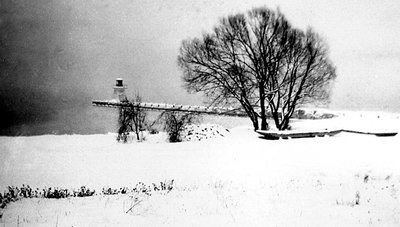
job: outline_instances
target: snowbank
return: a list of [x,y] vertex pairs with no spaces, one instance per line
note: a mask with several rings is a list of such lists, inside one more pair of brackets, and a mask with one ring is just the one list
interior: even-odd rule
[[219,125],[213,124],[206,124],[196,125],[192,124],[185,127],[185,129],[182,134],[183,134],[183,141],[201,141],[201,140],[214,138],[225,137],[229,132],[229,130]]
[[[233,129],[222,136],[193,143],[138,143],[122,144],[115,142],[115,135],[89,135],[14,137],[0,137],[0,192],[8,185],[28,184],[32,187],[47,187],[78,188],[83,185],[100,191],[104,188],[134,187],[137,182],[151,183],[174,179],[174,189],[169,193],[156,193],[144,199],[134,212],[125,213],[133,199],[132,195],[97,196],[86,198],[73,198],[56,200],[26,199],[10,204],[4,211],[0,222],[6,225],[41,226],[125,226],[129,225],[150,226],[299,226],[364,226],[369,225],[398,226],[400,221],[400,169],[398,148],[400,144],[400,136],[381,138],[373,136],[342,133],[334,137],[296,139],[271,141],[261,138],[248,126]],[[292,122],[295,129],[344,127],[400,131],[399,118],[372,118],[340,116],[336,118],[321,120],[300,120]],[[213,133],[221,129],[213,126]]]

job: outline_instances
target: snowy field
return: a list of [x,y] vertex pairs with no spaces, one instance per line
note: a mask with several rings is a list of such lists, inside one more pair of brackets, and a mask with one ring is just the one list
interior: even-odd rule
[[[9,204],[1,212],[0,226],[237,226],[400,226],[400,136],[382,137],[344,133],[331,137],[278,140],[265,140],[247,126],[233,128],[222,137],[194,142],[165,143],[165,134],[149,135],[146,141],[139,143],[121,144],[116,142],[114,134],[100,135],[50,135],[26,137],[0,137],[0,193],[10,185],[19,186],[28,184],[33,188],[59,187],[64,188],[79,188],[84,185],[99,192],[104,188],[134,187],[139,181],[148,184],[174,180],[174,188],[170,191],[153,192],[150,196],[142,194],[106,195],[99,193],[95,196],[83,198],[47,199],[39,198],[23,199]],[[324,129],[347,129],[377,132],[400,131],[400,115],[379,113],[348,112],[339,114],[337,118],[322,120],[298,120],[293,123],[293,130]],[[129,210],[135,202],[139,197],[140,203]]]

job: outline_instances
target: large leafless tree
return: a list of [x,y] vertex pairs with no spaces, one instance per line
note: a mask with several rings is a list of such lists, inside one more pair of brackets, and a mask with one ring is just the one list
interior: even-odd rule
[[323,103],[329,101],[329,92],[334,78],[336,77],[335,68],[327,57],[327,50],[325,45],[319,36],[310,29],[305,33],[296,29],[294,29],[289,32],[287,41],[283,47],[285,54],[274,58],[279,62],[281,62],[277,68],[277,72],[273,72],[266,84],[266,90],[273,91],[266,95],[266,99],[276,126],[280,130],[286,130],[289,126],[289,121],[298,105],[308,103]]
[[292,27],[282,13],[265,8],[256,8],[245,14],[239,14],[220,19],[219,25],[215,27],[213,32],[205,34],[200,38],[185,40],[181,47],[178,62],[184,74],[183,78],[188,91],[203,92],[215,103],[239,104],[245,110],[252,122],[255,130],[259,128],[259,119],[261,119],[261,129],[267,129],[267,111],[269,110],[278,129],[283,130],[288,128],[290,119],[297,105],[311,101],[328,99],[330,82],[335,78],[335,71],[327,56],[327,51],[325,45],[316,33],[310,29],[305,33],[298,29]]

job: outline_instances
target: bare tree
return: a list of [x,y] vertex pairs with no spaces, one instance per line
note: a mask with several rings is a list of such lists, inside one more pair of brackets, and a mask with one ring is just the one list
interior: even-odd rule
[[123,106],[119,108],[119,127],[118,132],[117,141],[121,141],[125,143],[128,141],[128,137],[130,132],[135,132],[137,141],[141,140],[143,136],[140,135],[146,126],[146,120],[147,112],[138,106],[141,101],[141,97],[137,94],[135,99],[133,102],[127,101],[129,100],[124,101],[127,105]]
[[183,42],[178,59],[179,64],[184,73],[184,78],[185,84],[188,90],[194,92],[202,92],[212,100],[212,104],[218,104],[241,105],[253,123],[254,128],[258,130],[258,114],[254,108],[257,104],[258,98],[256,94],[256,88],[254,85],[254,76],[247,66],[247,56],[243,53],[245,49],[237,41],[238,38],[237,25],[245,18],[240,15],[222,20],[220,26],[216,27],[214,33],[210,34],[205,34],[202,39],[187,40]]
[[[215,103],[239,104],[246,112],[253,123],[254,129],[258,129],[258,118],[261,118],[261,129],[268,129],[267,112],[270,107],[277,128],[283,130],[287,128],[295,107],[299,104],[312,100],[311,97],[328,98],[328,82],[335,78],[334,68],[327,58],[326,49],[317,35],[310,30],[305,34],[299,30],[292,27],[280,11],[275,12],[266,8],[256,8],[245,14],[239,14],[221,19],[219,25],[215,27],[212,33],[206,34],[200,39],[196,38],[184,41],[181,47],[178,62],[184,74],[183,79],[188,90],[194,92],[202,92]],[[284,118],[279,118],[278,112],[281,108],[284,112]],[[318,88],[312,88],[320,85],[325,85]]]
[[277,91],[266,95],[267,102],[269,105],[276,127],[280,130],[286,130],[289,126],[289,121],[298,105],[307,103],[316,102],[323,103],[329,101],[329,91],[333,80],[336,76],[335,69],[327,56],[327,48],[319,36],[310,29],[305,33],[296,29],[292,29],[288,35],[287,41],[283,47],[278,47],[287,49],[281,52],[285,54],[275,58],[283,62],[277,72],[272,74],[266,84],[267,90],[272,90]]
[[168,138],[170,142],[181,142],[182,140],[182,133],[185,128],[186,125],[193,123],[196,119],[196,115],[192,113],[186,113],[171,111],[164,111],[160,117],[160,118],[164,118],[164,128],[167,132],[168,134]]

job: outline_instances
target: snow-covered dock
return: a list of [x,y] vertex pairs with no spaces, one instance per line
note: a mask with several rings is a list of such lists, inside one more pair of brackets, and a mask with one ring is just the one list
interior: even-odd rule
[[130,102],[123,102],[112,100],[93,100],[92,103],[94,106],[107,107],[119,107],[131,105],[141,108],[150,110],[161,111],[177,111],[194,113],[203,114],[216,115],[220,115],[240,117],[247,117],[247,114],[243,111],[238,109],[230,108],[207,107],[201,106],[180,105],[172,104],[158,103],[136,102],[128,103]]

